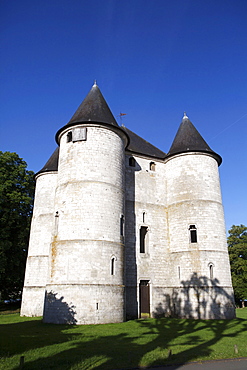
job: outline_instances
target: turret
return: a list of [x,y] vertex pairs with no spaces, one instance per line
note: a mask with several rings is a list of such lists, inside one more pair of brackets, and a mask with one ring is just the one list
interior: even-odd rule
[[35,176],[36,182],[33,213],[31,227],[27,261],[26,266],[25,279],[22,297],[21,315],[28,316],[42,316],[43,314],[45,292],[48,275],[49,258],[50,250],[51,237],[53,229],[54,219],[54,202],[57,177],[58,162],[59,152],[59,148],[57,148],[45,165]]
[[[46,164],[36,175],[36,189],[21,313],[27,316],[43,316],[44,321],[50,323],[90,324],[122,322],[126,314],[129,318],[168,315],[206,319],[229,319],[235,316],[234,305],[218,168],[222,161],[221,157],[211,149],[185,114],[168,154],[166,154],[125,127],[119,127],[96,83],[86,97],[68,123],[59,129],[56,135],[58,147]],[[124,234],[126,221],[126,237]]]
[[221,163],[221,157],[211,149],[193,125],[185,114],[181,124],[166,159],[167,197],[167,202],[169,233],[168,237],[171,256],[171,285],[173,289],[173,308],[176,314],[182,317],[207,318],[234,318],[234,304],[227,248],[225,226],[221,195],[218,167]]
[[44,321],[57,323],[70,322],[79,324],[88,323],[102,323],[123,321],[124,315],[124,281],[123,277],[124,253],[124,243],[123,228],[125,211],[124,206],[125,187],[124,178],[124,153],[128,140],[127,134],[119,127],[97,85],[94,85],[69,122],[57,132],[56,139],[60,149],[57,183],[55,197],[53,233],[50,251],[50,261],[48,282],[46,286],[46,293],[44,315]]

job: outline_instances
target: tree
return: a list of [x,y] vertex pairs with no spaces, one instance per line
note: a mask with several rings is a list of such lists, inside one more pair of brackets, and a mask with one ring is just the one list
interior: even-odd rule
[[15,153],[5,152],[0,152],[0,228],[1,232],[0,245],[0,287],[1,299],[18,298],[23,286],[25,266],[28,246],[29,232],[32,213],[34,193],[34,175],[33,171],[28,171],[26,162]]
[[229,231],[229,236],[227,240],[228,242],[228,246],[231,268],[232,280],[235,297],[235,300],[238,301],[242,300],[242,307],[244,307],[244,299],[247,299],[247,227],[242,224],[238,226],[233,225]]

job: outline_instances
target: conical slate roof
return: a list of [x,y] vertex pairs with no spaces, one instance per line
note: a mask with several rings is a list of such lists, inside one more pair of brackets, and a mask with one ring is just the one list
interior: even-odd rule
[[59,152],[59,148],[58,146],[51,156],[44,166],[36,175],[47,172],[56,171],[58,170],[58,166]]
[[72,117],[68,124],[69,125],[80,122],[86,122],[90,121],[110,124],[115,126],[119,126],[118,125],[114,117],[103,96],[99,88],[96,83],[95,83],[86,97],[78,108],[75,113]]
[[217,161],[220,166],[222,158],[210,148],[206,142],[185,114],[181,123],[174,140],[170,149],[167,155],[167,158],[176,154],[188,152],[204,152],[212,155]]

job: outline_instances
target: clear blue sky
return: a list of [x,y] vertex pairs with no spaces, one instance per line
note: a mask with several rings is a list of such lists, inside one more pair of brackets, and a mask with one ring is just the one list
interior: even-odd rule
[[57,130],[67,123],[96,80],[115,117],[121,112],[128,114],[123,119],[124,125],[167,153],[181,121],[184,111],[213,150],[223,156],[223,163],[220,167],[220,171],[227,230],[233,224],[247,224],[247,22],[247,0],[121,0],[2,0],[0,4],[1,96],[1,143],[0,150],[15,152],[27,162],[29,169],[36,172],[41,169],[56,147],[54,136]]

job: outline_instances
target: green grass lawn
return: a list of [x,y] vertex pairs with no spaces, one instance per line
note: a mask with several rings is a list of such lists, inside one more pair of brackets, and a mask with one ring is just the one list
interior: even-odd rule
[[[24,356],[25,365],[22,369],[57,369],[61,370],[68,369],[88,369],[121,369],[159,365],[171,363],[184,363],[192,361],[241,357],[247,357],[247,309],[237,309],[237,318],[233,320],[200,320],[167,318],[129,321],[124,323],[116,324],[72,326],[65,325],[43,324],[41,318],[32,318],[20,317],[18,313],[8,314],[0,313],[0,369],[19,369],[20,357]],[[237,344],[238,354],[233,348]],[[169,350],[172,354],[168,359]]]

